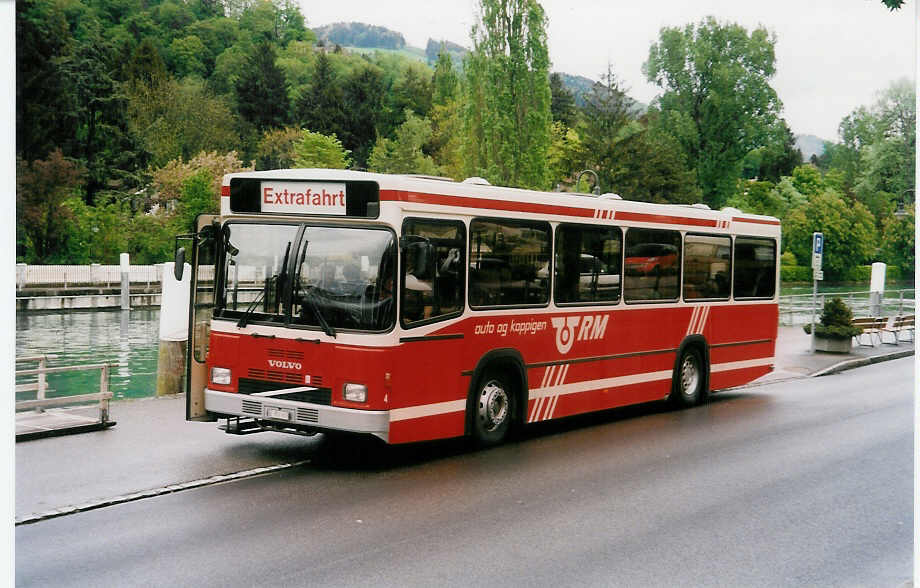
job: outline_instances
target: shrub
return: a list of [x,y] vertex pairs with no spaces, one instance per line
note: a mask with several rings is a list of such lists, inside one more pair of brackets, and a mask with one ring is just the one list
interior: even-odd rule
[[810,267],[791,265],[782,265],[780,269],[782,282],[806,282],[812,280],[812,271]]
[[[863,329],[851,325],[852,317],[852,311],[843,301],[840,297],[835,297],[825,303],[819,324],[815,328],[815,336],[824,338],[845,339],[861,334]],[[809,324],[804,327],[806,333],[811,333],[811,325]]]

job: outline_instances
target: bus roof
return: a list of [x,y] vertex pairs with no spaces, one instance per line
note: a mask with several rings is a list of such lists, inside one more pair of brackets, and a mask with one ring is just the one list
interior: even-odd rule
[[726,229],[730,222],[741,222],[746,224],[775,226],[778,232],[780,221],[775,217],[745,213],[737,209],[728,207],[715,211],[702,204],[659,204],[634,201],[612,195],[597,195],[565,192],[548,192],[488,185],[480,182],[478,177],[474,182],[459,182],[439,177],[373,173],[350,170],[309,168],[305,169],[285,169],[235,173],[224,175],[222,196],[228,196],[231,179],[242,178],[288,181],[372,181],[378,183],[382,199],[438,205],[501,209],[550,215],[578,216],[603,220],[618,220],[655,223],[660,216],[679,217],[689,222],[683,224]]

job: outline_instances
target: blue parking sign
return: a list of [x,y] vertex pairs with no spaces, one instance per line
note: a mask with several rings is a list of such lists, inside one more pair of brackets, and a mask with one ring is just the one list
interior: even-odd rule
[[818,254],[823,254],[823,234],[819,232],[813,233],[813,253]]

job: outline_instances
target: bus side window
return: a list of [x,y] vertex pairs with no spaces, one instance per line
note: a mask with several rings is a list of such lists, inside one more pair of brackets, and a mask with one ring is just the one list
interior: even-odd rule
[[563,224],[556,229],[555,278],[555,300],[557,304],[578,303],[614,303],[619,300],[621,283],[621,250],[622,241],[621,230],[617,227],[595,227],[591,226]]
[[774,296],[776,285],[776,244],[774,240],[765,238],[737,237],[735,243],[734,298],[770,298]]
[[402,235],[407,242],[402,251],[401,278],[401,321],[404,326],[413,326],[457,315],[463,310],[464,296],[463,255],[466,249],[465,238],[465,227],[462,222],[427,219],[409,218],[404,221]]
[[685,300],[704,299],[727,299],[730,294],[731,239],[727,236],[722,236],[695,234],[686,234],[684,242],[684,264],[683,295]]
[[677,231],[656,229],[630,228],[626,233],[624,264],[624,295],[627,302],[676,300],[680,294],[681,234]]

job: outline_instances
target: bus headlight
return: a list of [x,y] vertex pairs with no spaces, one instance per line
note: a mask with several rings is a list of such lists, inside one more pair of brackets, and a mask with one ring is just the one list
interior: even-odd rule
[[364,403],[367,398],[367,389],[365,385],[352,383],[345,383],[343,391],[344,399],[348,401]]
[[231,371],[229,368],[213,367],[211,370],[211,376],[210,378],[212,383],[220,385],[231,385]]

